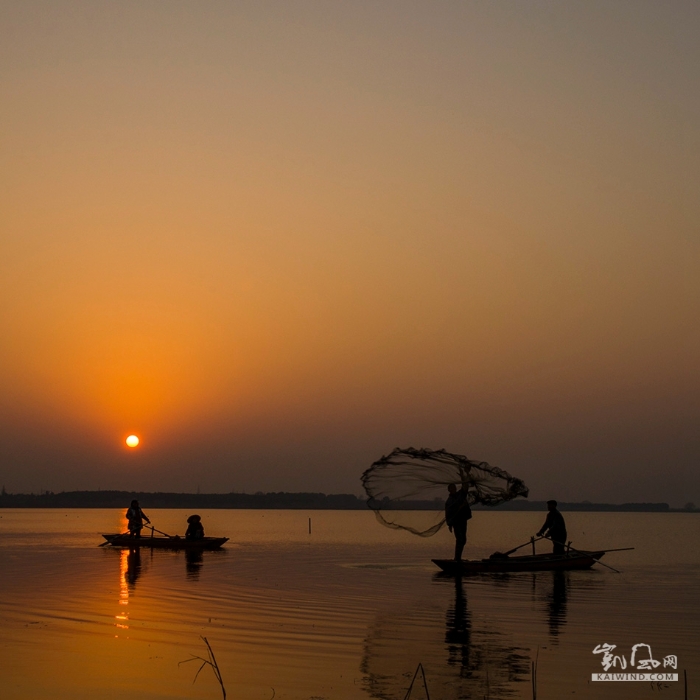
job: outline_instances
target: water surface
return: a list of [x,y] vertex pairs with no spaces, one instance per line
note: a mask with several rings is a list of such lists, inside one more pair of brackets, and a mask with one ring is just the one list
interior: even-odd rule
[[[427,540],[381,527],[369,511],[201,511],[207,533],[232,537],[224,550],[197,555],[164,551],[131,552],[98,547],[101,532],[124,531],[123,510],[0,510],[0,553],[4,569],[0,582],[0,679],[2,699],[163,698],[221,698],[214,676],[206,668],[193,686],[196,664],[178,662],[207,653],[199,636],[209,639],[222,671],[229,698],[403,699],[419,662],[423,665],[431,698],[532,698],[531,667],[536,659],[538,698],[683,698],[683,684],[590,683],[591,673],[603,671],[593,647],[608,641],[629,658],[632,644],[649,643],[657,659],[676,654],[681,675],[687,669],[690,697],[700,697],[700,516],[693,514],[631,513],[565,513],[573,545],[586,548],[635,546],[635,551],[608,554],[603,561],[623,571],[619,575],[601,566],[584,572],[483,575],[457,580],[438,575],[430,558],[450,556],[453,544],[447,531]],[[473,559],[520,544],[542,525],[544,513],[477,512],[470,524],[467,555]],[[187,510],[147,510],[157,527],[168,532],[184,532]],[[421,682],[411,697],[425,697]]]

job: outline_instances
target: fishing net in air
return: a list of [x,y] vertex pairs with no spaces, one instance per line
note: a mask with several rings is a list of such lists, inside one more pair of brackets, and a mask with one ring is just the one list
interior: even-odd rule
[[376,461],[363,474],[361,478],[368,500],[368,506],[374,510],[378,520],[387,527],[406,530],[422,537],[433,536],[445,523],[444,507],[448,484],[464,485],[467,490],[469,506],[477,504],[495,506],[520,496],[527,497],[528,489],[522,480],[513,477],[504,470],[482,462],[472,461],[463,456],[440,450],[397,448],[393,452]]

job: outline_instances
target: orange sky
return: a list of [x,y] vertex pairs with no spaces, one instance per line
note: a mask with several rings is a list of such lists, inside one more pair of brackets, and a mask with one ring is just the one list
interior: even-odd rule
[[[360,491],[360,472],[395,446],[441,447],[501,466],[527,481],[533,498],[700,501],[698,420],[700,95],[700,9],[691,2],[554,3],[169,3],[8,2],[0,7],[0,336],[0,480],[10,491],[85,488]],[[136,452],[121,446],[130,431],[143,438]]]

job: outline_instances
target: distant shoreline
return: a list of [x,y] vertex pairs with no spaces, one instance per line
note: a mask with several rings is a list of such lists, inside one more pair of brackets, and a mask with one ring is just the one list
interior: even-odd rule
[[[122,491],[100,491],[47,492],[40,494],[11,494],[4,491],[0,494],[0,508],[126,508],[133,499],[138,499],[144,508],[233,509],[295,509],[318,510],[364,510],[368,508],[367,501],[352,494],[294,493],[285,492],[248,494],[244,493],[206,494]],[[631,503],[617,504],[583,502],[559,502],[559,509],[563,511],[600,512],[700,512],[697,508],[671,508],[668,503]],[[502,511],[546,511],[546,501],[529,501],[521,499],[504,503],[494,509]],[[412,510],[441,510],[445,502],[439,500],[433,501],[406,501],[401,509]],[[474,510],[492,510],[484,506],[475,506]]]

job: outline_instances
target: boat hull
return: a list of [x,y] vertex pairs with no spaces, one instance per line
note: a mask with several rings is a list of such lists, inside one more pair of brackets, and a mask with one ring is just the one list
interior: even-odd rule
[[205,550],[218,549],[230,538],[222,537],[207,537],[195,540],[190,540],[179,537],[149,537],[133,538],[128,536],[116,534],[104,534],[103,537],[111,546],[130,549],[141,548],[181,550],[181,549],[192,550]]
[[435,564],[446,573],[456,575],[490,572],[505,572],[563,570],[578,570],[589,569],[606,553],[602,551],[581,551],[562,554],[541,554],[528,556],[510,557],[505,556],[479,560],[464,560],[460,561],[432,559]]

